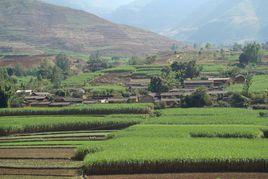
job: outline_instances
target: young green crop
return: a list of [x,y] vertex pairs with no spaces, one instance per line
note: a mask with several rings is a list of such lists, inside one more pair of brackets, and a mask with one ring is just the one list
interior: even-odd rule
[[79,115],[98,114],[102,115],[111,114],[146,114],[151,113],[154,107],[153,104],[96,104],[92,105],[84,105],[67,107],[59,108],[30,108],[32,107],[24,108],[2,109],[0,111],[0,116],[12,116],[33,115]]
[[262,110],[253,110],[234,108],[190,108],[186,109],[180,108],[175,109],[170,109],[160,110],[161,116],[146,122],[152,124],[179,124],[183,125],[192,124],[235,124],[258,125],[268,125],[268,120],[265,120],[259,116],[259,112],[266,112]]
[[[233,131],[226,126],[212,126],[212,131],[209,126],[184,126],[167,126],[165,125],[157,126],[138,125],[120,132],[116,139],[101,143],[92,143],[88,149],[94,149],[96,146],[101,147],[102,150],[87,155],[84,161],[87,174],[103,174],[122,173],[157,172],[204,171],[211,171],[215,170],[226,171],[267,171],[266,167],[268,159],[268,150],[267,152],[268,143],[267,139],[239,139],[199,138],[191,138],[190,133],[203,129],[215,132],[217,128],[223,134],[227,134]],[[252,126],[248,126],[251,130],[244,130],[245,134],[248,132],[250,133],[255,130],[259,132],[258,127]],[[243,130],[243,126],[233,126],[230,128],[234,129],[237,127]]]
[[29,116],[7,117],[0,117],[0,136],[21,133],[45,132],[57,131],[61,131],[90,130],[98,130],[117,129],[121,129],[141,122],[147,118],[137,115],[119,115],[115,116],[103,116],[105,117],[99,116],[59,116]]

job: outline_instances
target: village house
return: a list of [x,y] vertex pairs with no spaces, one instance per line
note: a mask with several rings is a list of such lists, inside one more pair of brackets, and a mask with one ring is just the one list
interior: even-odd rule
[[33,92],[33,90],[17,90],[16,93],[18,95],[22,95],[31,96]]
[[223,86],[226,85],[230,85],[231,81],[231,78],[208,78],[209,81],[213,81],[215,87]]
[[64,107],[72,105],[72,103],[68,102],[54,102],[50,104],[49,103],[49,107]]
[[214,86],[214,82],[210,80],[201,80],[197,81],[191,80],[186,81],[188,80],[184,81],[184,84],[185,88],[192,89],[202,87],[210,88]]
[[159,95],[158,97],[156,93],[148,93],[150,94],[139,96],[138,98],[138,102],[143,103],[153,103],[157,100],[159,100]]
[[46,102],[34,102],[30,103],[30,106],[33,107],[47,107],[52,103],[48,101]]
[[165,93],[161,93],[161,100],[164,99],[170,99],[179,98],[184,94],[180,92],[167,92]]
[[110,98],[109,100],[108,98],[108,103],[127,103],[128,99],[124,98],[120,99],[114,98]]
[[243,75],[239,75],[235,76],[235,78],[233,80],[234,83],[238,84],[242,84],[246,82],[246,77]]
[[172,98],[174,99],[161,99],[161,103],[162,101],[164,103],[166,107],[170,107],[179,106],[181,102],[181,99],[177,98]]

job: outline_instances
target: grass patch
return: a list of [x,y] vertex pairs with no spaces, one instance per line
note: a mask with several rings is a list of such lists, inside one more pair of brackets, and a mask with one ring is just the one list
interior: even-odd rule
[[102,72],[107,73],[131,73],[135,71],[136,70],[135,67],[131,66],[118,66],[120,67],[111,68],[103,70],[102,71]]
[[101,75],[102,74],[97,72],[95,73],[83,73],[79,75],[72,76],[68,78],[62,82],[64,86],[79,86],[79,87],[87,85],[87,83],[88,83],[95,78]]

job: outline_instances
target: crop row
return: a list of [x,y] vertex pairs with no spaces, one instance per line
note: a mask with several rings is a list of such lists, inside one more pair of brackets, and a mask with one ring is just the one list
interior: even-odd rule
[[0,116],[14,116],[33,115],[78,115],[97,114],[101,115],[112,114],[146,114],[151,113],[153,109],[153,105],[151,104],[96,104],[92,105],[85,105],[68,107],[60,108],[24,108],[8,109],[4,109],[0,110]]
[[145,119],[142,116],[121,115],[117,116],[94,117],[84,116],[44,116],[8,117],[0,117],[0,136],[4,136],[12,134],[23,133],[45,132],[64,131],[90,130],[111,130],[120,129],[134,125],[139,123]]
[[131,174],[136,173],[134,174],[140,173],[144,174],[145,173],[162,173],[195,172],[268,172],[268,160],[261,160],[263,159],[255,160],[220,160],[214,159],[216,160],[203,160],[199,161],[183,160],[174,160],[168,161],[164,160],[152,161],[124,161],[108,163],[102,162],[104,163],[99,163],[91,165],[86,165],[85,172],[90,175],[94,175],[103,174],[101,175],[110,174]]
[[150,173],[159,172],[182,172],[203,171],[240,172],[267,172],[268,162],[268,154],[267,150],[268,144],[265,139],[234,139],[204,138],[176,138],[142,137],[119,137],[101,144],[92,143],[88,151],[94,151],[86,156],[84,160],[86,173],[91,174],[105,174],[128,173],[141,173],[146,172]]

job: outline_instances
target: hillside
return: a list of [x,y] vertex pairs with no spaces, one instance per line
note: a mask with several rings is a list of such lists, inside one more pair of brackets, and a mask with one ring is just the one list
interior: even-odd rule
[[102,15],[103,14],[112,12],[112,11],[121,6],[129,3],[135,0],[100,0],[102,1],[96,0],[78,0],[74,1],[66,0],[41,0],[41,1],[49,3],[56,5],[60,5],[63,6],[77,9],[86,11],[91,12],[98,15]]
[[250,41],[254,40],[263,41],[267,41],[268,28],[268,2],[264,0],[221,0],[217,1],[211,0],[198,8],[188,17],[181,23],[180,23],[174,28],[169,32],[172,32],[177,39],[182,39],[190,41],[201,42],[210,41],[216,43],[228,43]]
[[177,43],[177,42],[156,34],[127,26],[122,25],[118,25],[102,19],[96,16],[86,12],[48,4],[39,1],[31,0],[0,0],[0,42],[5,43],[15,42],[36,47],[51,49],[57,49],[61,50],[88,53],[96,51],[111,55],[141,55],[155,53],[155,52],[169,50],[173,43]]
[[105,18],[118,23],[130,25],[150,30],[157,32],[161,32],[171,28],[175,26],[190,14],[194,9],[207,0],[171,0],[167,1],[163,0],[137,0],[133,2],[126,5],[122,6],[111,13],[106,15]]
[[215,43],[228,43],[249,41],[253,40],[264,41],[268,41],[268,13],[268,0],[168,0],[148,0],[149,2],[145,3],[141,0],[136,0],[136,1],[121,7],[106,16],[106,18],[115,22],[131,25],[142,28],[151,30],[172,38],[193,42],[205,42],[209,41]]

